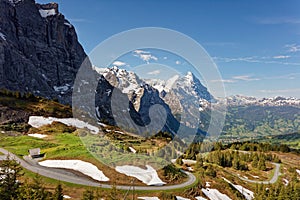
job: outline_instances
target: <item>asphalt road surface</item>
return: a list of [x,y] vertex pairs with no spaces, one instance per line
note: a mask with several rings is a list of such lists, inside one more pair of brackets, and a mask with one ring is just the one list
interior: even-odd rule
[[[3,160],[7,158],[8,154],[12,160],[13,159],[20,163],[21,166],[26,169],[35,173],[37,173],[43,176],[62,181],[78,184],[89,186],[105,188],[112,188],[112,185],[97,182],[90,179],[86,177],[79,176],[69,171],[67,171],[62,169],[50,168],[41,166],[34,162],[30,162],[29,160],[25,160],[21,159],[12,153],[2,148],[0,148],[0,152],[1,152],[6,155],[0,155],[0,160]],[[196,178],[193,174],[189,172],[184,172],[188,175],[188,179],[186,182],[179,184],[175,185],[155,186],[134,186],[135,191],[136,190],[170,190],[182,188],[191,185],[196,182]],[[117,190],[118,189],[127,190],[132,189],[132,186],[120,185],[116,185]]]
[[276,182],[277,182],[278,178],[280,174],[280,164],[276,163],[271,163],[275,165],[275,171],[273,177],[268,181],[260,181],[252,180],[241,177],[239,177],[241,180],[253,183],[264,184],[272,184]]

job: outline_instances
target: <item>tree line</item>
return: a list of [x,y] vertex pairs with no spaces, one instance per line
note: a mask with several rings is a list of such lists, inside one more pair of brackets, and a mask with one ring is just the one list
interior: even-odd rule
[[[54,190],[55,191],[50,191],[44,186],[42,178],[40,175],[36,174],[34,178],[30,181],[26,179],[24,181],[24,173],[19,163],[11,158],[7,157],[7,159],[0,162],[0,199],[3,200],[64,200],[64,193],[62,185],[59,182]],[[94,200],[103,198],[103,194],[99,192],[91,189],[88,189],[83,192],[81,200]],[[114,185],[111,190],[108,194],[108,200],[118,200],[120,194]]]

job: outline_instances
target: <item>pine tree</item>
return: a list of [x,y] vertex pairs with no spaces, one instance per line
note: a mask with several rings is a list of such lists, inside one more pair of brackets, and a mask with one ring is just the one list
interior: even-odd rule
[[63,200],[64,199],[63,194],[63,189],[61,184],[59,183],[56,188],[53,196],[53,200]]
[[94,193],[95,192],[89,189],[85,191],[84,191],[83,195],[82,200],[94,200],[95,198]]
[[8,156],[7,155],[7,159],[3,161],[0,165],[0,178],[1,176],[0,185],[0,199],[3,200],[8,200],[16,198],[18,194],[18,190],[20,186],[18,180],[22,175],[23,177],[22,169],[20,165],[17,161],[13,160]]
[[258,162],[258,169],[261,170],[265,171],[266,170],[266,166],[265,159],[263,156],[261,156]]

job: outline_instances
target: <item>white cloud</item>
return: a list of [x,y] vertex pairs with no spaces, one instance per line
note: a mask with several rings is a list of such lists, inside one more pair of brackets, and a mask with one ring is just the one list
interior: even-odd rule
[[182,64],[181,63],[181,62],[177,60],[175,63],[176,63],[176,65]]
[[231,77],[236,80],[247,81],[252,81],[259,80],[261,79],[250,77],[252,76],[246,75],[239,75],[241,76],[237,76]]
[[127,63],[120,61],[114,61],[112,64],[112,65],[117,66],[119,67],[127,65],[125,64]]
[[274,59],[284,59],[289,58],[292,56],[286,55],[276,55],[278,56],[273,56]]
[[272,25],[281,24],[300,24],[300,20],[299,18],[285,17],[281,17],[279,18],[266,18],[256,19],[256,21],[260,24]]
[[150,53],[151,52],[140,50],[135,50],[134,52],[133,50],[134,56],[138,57],[144,61],[148,63],[152,60],[158,61],[157,60],[159,59]]
[[[242,62],[255,63],[272,64],[290,65],[295,66],[300,66],[300,63],[296,63],[288,62],[277,61],[278,59],[277,57],[277,59],[273,57],[264,57],[252,56],[250,57],[239,57],[235,58],[221,57],[213,57],[214,61],[217,62],[227,62],[225,63],[232,62]],[[296,47],[293,47],[293,51],[296,52],[297,49],[295,48],[299,48],[298,51],[300,51],[300,46]]]
[[240,75],[238,76],[234,76],[230,79],[223,79],[213,80],[210,82],[216,82],[231,83],[235,83],[239,81],[256,81],[261,79],[257,78],[254,78],[248,75]]
[[159,70],[156,70],[149,72],[146,74],[153,75],[157,75],[161,73],[161,71]]
[[285,45],[285,48],[287,48],[287,51],[290,52],[299,52],[300,50],[300,45],[296,44],[289,44]]
[[259,92],[264,93],[287,93],[296,92],[300,92],[300,88],[295,88],[291,89],[286,89],[272,90],[259,90]]
[[217,80],[211,80],[211,82],[218,82],[229,83],[233,83],[238,82],[236,80],[228,79],[219,79]]

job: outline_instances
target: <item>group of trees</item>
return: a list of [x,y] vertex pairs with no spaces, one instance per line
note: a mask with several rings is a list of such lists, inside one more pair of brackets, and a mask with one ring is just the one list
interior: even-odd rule
[[[44,186],[42,178],[38,174],[30,181],[26,180],[21,182],[20,180],[24,180],[24,174],[21,167],[17,161],[13,160],[8,157],[6,160],[0,162],[0,199],[3,200],[63,200],[64,198],[63,189],[61,184],[57,185],[54,191],[50,191]],[[102,197],[99,191],[95,191],[88,189],[83,192],[82,200],[94,200],[102,198]],[[119,193],[114,186],[108,197],[109,200],[118,200]]]
[[20,179],[24,174],[20,165],[16,161],[8,158],[0,163],[0,200],[29,200],[33,199],[46,200],[63,200],[63,190],[61,185],[59,183],[57,186],[54,193],[47,191],[45,187],[43,187],[41,177],[37,175],[33,180],[33,182],[23,181],[25,182],[20,182]]
[[275,155],[262,153],[260,151],[259,153],[255,152],[248,153],[231,150],[220,151],[218,150],[219,151],[214,151],[208,154],[206,158],[206,162],[213,163],[223,167],[233,167],[234,169],[241,170],[248,170],[248,163],[251,163],[251,166],[260,170],[265,170],[267,169],[266,165],[266,161],[274,162],[279,163],[281,162],[279,158]]
[[256,190],[255,188],[254,196],[256,200],[284,200],[288,199],[293,200],[299,200],[300,198],[300,182],[297,177],[297,176],[296,172],[294,174],[290,181],[285,185],[280,181],[274,184],[262,185],[264,184],[258,185],[256,185]]
[[36,98],[32,93],[28,92],[24,93],[26,92],[23,93],[19,91],[12,91],[5,89],[0,89],[0,95],[3,95],[13,97],[20,99],[30,99],[34,100]]
[[241,143],[239,142],[237,143],[233,143],[223,147],[224,148],[228,148],[237,150],[248,151],[256,151],[265,152],[274,151],[286,153],[291,151],[291,150],[288,145],[284,144],[279,144],[279,145],[267,143],[246,142]]

